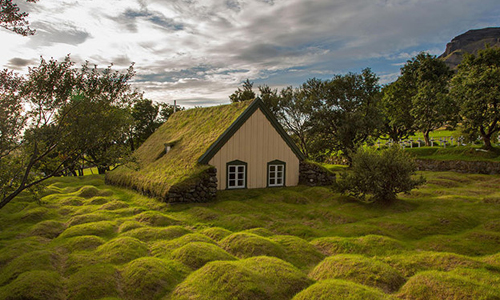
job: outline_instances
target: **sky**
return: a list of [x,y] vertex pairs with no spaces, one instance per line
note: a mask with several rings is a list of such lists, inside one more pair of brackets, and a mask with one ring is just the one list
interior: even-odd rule
[[277,89],[289,86],[297,87],[311,78],[330,79],[336,74],[357,73],[368,67],[380,77],[380,83],[384,84],[396,80],[402,65],[422,50],[436,56],[442,54],[448,42],[454,37],[471,29],[500,26],[500,0],[40,0],[35,4],[13,0],[20,8],[28,12],[31,28],[38,30],[34,36],[23,37],[0,28],[0,67],[26,73],[29,67],[38,66],[41,58],[63,60],[68,53],[78,66],[85,61],[103,68],[111,64],[118,70],[126,69],[132,62],[137,73],[132,84],[144,93],[144,97],[159,102],[174,103],[187,107],[215,105],[229,103],[229,97],[247,78],[254,83],[254,89],[265,84]]

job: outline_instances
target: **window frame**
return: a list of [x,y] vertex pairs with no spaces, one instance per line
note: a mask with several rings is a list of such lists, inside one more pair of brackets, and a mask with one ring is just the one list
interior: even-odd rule
[[[236,160],[226,163],[226,189],[232,189],[230,190],[239,189],[246,189],[247,187],[247,183],[248,165],[247,163],[240,160]],[[239,167],[243,167],[243,179],[236,178],[234,179],[230,179],[230,168],[232,167],[236,167],[236,172],[235,170],[236,177],[240,174],[242,174],[237,170],[238,168]],[[230,181],[233,181],[232,180],[236,181],[236,185],[230,186]],[[243,185],[239,185],[237,181],[243,180]]]
[[[267,171],[267,187],[285,187],[286,185],[286,162],[278,160],[274,160],[267,163],[267,168],[266,173]],[[272,166],[277,167],[282,167],[282,176],[280,177],[275,176],[274,178],[271,178],[271,168]],[[271,184],[272,179],[276,180],[281,178],[282,182],[281,184],[276,184],[278,183]],[[276,174],[275,175],[280,171],[276,170],[272,172]]]

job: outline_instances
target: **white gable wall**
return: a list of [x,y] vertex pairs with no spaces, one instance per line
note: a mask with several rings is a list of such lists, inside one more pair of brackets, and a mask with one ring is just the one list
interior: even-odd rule
[[209,162],[209,164],[215,166],[217,170],[218,188],[220,191],[226,189],[226,174],[227,170],[226,163],[236,160],[247,162],[247,188],[262,188],[267,187],[267,163],[274,160],[278,160],[286,162],[285,186],[294,186],[298,184],[299,178],[299,160],[287,144],[265,116],[258,108],[252,115],[226,143],[219,151]]

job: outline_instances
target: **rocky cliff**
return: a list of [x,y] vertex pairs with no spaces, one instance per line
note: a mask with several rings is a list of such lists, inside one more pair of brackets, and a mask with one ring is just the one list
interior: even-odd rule
[[456,68],[461,61],[464,53],[476,53],[479,49],[484,49],[486,44],[492,47],[499,46],[500,48],[500,27],[489,28],[470,30],[465,33],[453,38],[451,42],[447,44],[445,52],[440,56],[446,63],[446,64],[452,68]]

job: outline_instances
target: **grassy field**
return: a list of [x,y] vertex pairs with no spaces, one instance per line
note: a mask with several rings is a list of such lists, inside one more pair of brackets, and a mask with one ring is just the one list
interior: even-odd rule
[[428,184],[408,195],[401,195],[401,200],[392,206],[366,205],[335,193],[324,187],[301,187],[221,192],[216,202],[205,204],[167,205],[126,190],[105,185],[101,176],[95,175],[78,178],[57,178],[50,181],[40,205],[27,196],[19,197],[0,211],[0,299],[279,299],[500,299],[500,176],[424,172]]

